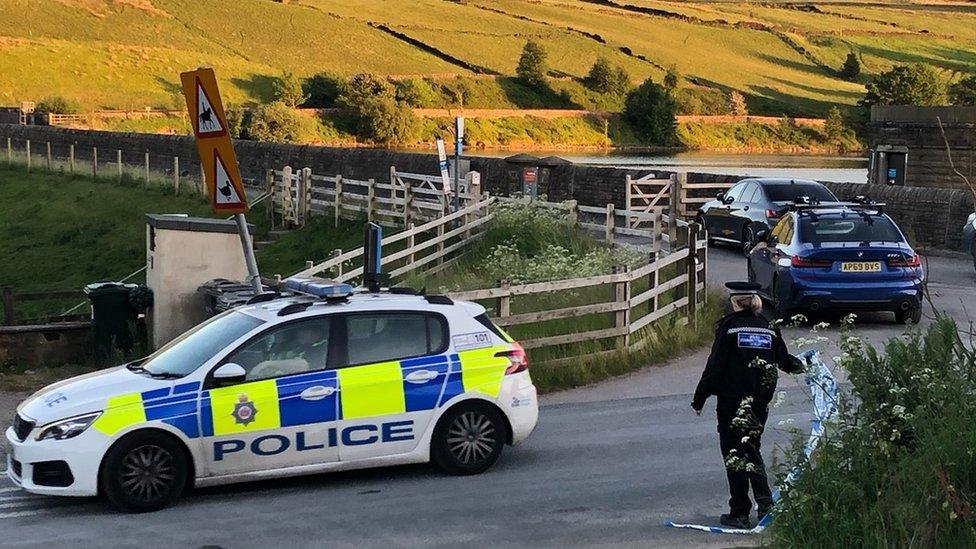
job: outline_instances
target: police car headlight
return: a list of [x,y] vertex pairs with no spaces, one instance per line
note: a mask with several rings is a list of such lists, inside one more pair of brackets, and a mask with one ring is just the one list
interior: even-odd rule
[[36,440],[40,441],[48,439],[61,440],[69,439],[79,435],[87,429],[101,414],[101,412],[94,413],[75,417],[51,424],[41,429]]

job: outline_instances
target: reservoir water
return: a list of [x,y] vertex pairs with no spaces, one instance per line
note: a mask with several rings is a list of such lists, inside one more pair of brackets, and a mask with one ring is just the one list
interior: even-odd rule
[[[541,157],[554,155],[576,163],[642,169],[650,169],[764,177],[780,177],[826,181],[867,183],[868,158],[852,157],[831,155],[787,154],[746,154],[703,152],[686,152],[666,155],[632,154],[616,151],[605,154],[591,152],[553,151],[531,151],[527,153]],[[471,155],[505,157],[516,153],[508,151],[471,151]]]

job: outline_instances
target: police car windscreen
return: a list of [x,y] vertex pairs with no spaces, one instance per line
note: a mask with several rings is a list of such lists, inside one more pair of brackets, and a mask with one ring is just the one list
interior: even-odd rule
[[261,319],[236,311],[229,311],[197,326],[166,345],[151,355],[141,366],[152,375],[186,375],[194,371],[219,352],[250,331],[264,323]]
[[834,202],[838,200],[830,191],[821,185],[807,184],[766,184],[763,187],[769,200],[775,202],[792,202],[799,196],[806,196],[815,201],[826,202]]
[[901,242],[903,239],[895,225],[885,217],[873,216],[868,218],[858,217],[852,217],[828,219],[820,218],[816,220],[805,217],[800,220],[801,241],[809,243],[870,242]]

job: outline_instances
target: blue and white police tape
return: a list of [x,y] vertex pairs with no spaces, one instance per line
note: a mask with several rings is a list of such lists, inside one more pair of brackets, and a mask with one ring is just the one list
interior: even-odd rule
[[[830,369],[823,363],[818,350],[809,350],[797,356],[806,366],[804,381],[809,389],[813,403],[813,417],[811,421],[811,432],[804,449],[805,458],[809,459],[824,433],[824,423],[830,419],[837,413],[836,398],[836,381]],[[762,518],[756,526],[750,529],[741,529],[691,524],[681,524],[668,520],[665,525],[677,528],[691,529],[714,533],[733,534],[759,534],[771,523],[775,510],[775,506],[773,511]],[[790,485],[800,473],[800,467],[795,465],[783,480],[784,487]],[[776,488],[772,495],[774,502],[780,500],[780,489]]]

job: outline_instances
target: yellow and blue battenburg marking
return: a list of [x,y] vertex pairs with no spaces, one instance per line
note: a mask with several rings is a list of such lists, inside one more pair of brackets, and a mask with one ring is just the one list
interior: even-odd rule
[[[153,421],[161,421],[178,429],[188,438],[249,432],[351,419],[382,416],[436,409],[455,397],[466,392],[476,392],[491,397],[498,397],[508,358],[494,356],[500,351],[508,350],[508,346],[498,346],[455,353],[421,357],[283,377],[200,391],[200,382],[179,384],[173,387],[123,395],[109,399],[105,410],[93,426],[110,437],[132,425]],[[428,380],[408,381],[408,375],[418,371],[433,372]],[[302,398],[302,392],[312,388],[322,389],[322,396],[314,400]]]

